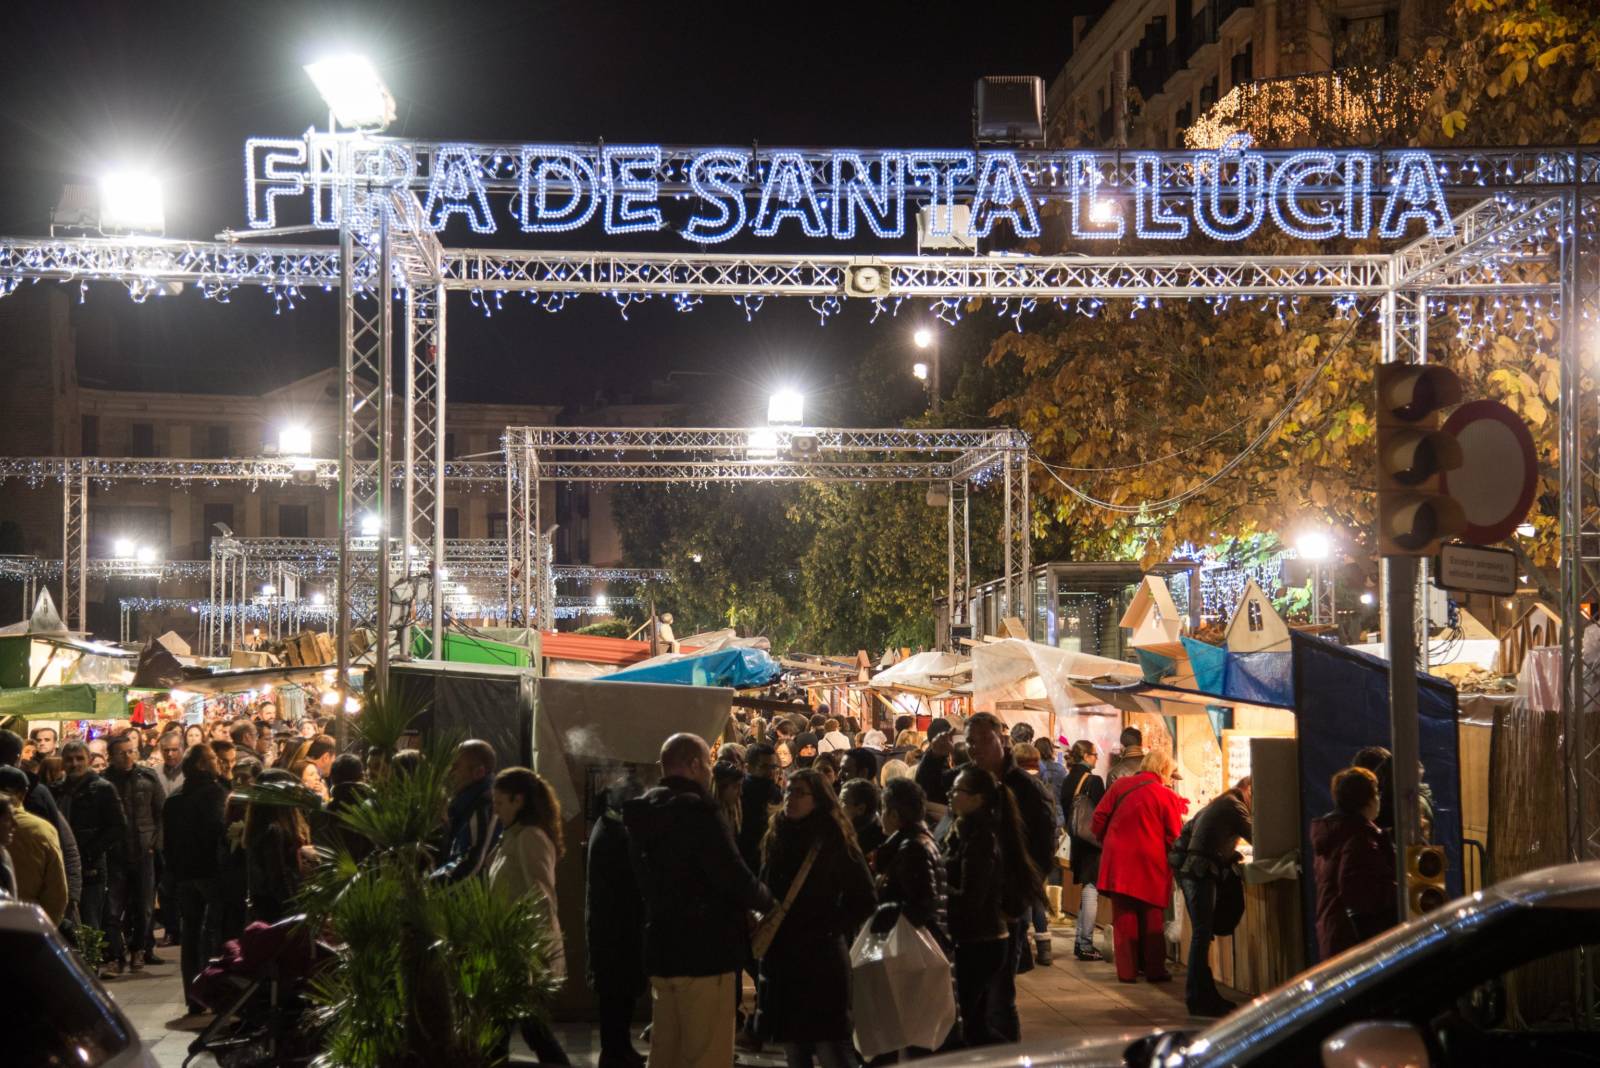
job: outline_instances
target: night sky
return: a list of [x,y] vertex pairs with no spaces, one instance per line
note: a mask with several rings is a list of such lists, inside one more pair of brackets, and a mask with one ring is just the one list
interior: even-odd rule
[[[0,22],[0,228],[13,235],[43,234],[63,181],[87,181],[118,161],[149,162],[167,178],[167,233],[202,238],[245,225],[242,150],[247,136],[292,136],[326,120],[326,109],[301,67],[328,52],[364,51],[380,70],[400,105],[392,135],[447,139],[908,147],[968,147],[973,79],[985,74],[1056,74],[1068,54],[1073,4],[846,4],[480,3],[355,5],[328,3],[83,3],[12,0]],[[456,399],[573,403],[606,389],[620,395],[672,370],[716,373],[687,379],[740,405],[784,382],[826,394],[866,346],[885,343],[884,330],[909,333],[910,323],[869,327],[870,305],[854,305],[822,327],[804,300],[769,301],[752,323],[726,298],[681,315],[664,300],[631,309],[625,322],[610,299],[585,296],[556,316],[512,299],[488,319],[462,295],[451,298],[449,390]],[[189,293],[136,307],[115,287],[101,287],[77,311],[82,381],[112,387],[249,391],[272,387],[335,362],[336,297],[318,292],[280,316],[260,290],[239,290],[225,306]],[[692,247],[674,236],[594,236],[589,242],[606,250]],[[718,250],[821,251],[781,237]],[[484,244],[484,239],[451,230],[448,244]],[[501,236],[524,248],[541,237],[513,232]],[[865,251],[828,241],[828,252]],[[911,241],[882,251],[914,251]]]

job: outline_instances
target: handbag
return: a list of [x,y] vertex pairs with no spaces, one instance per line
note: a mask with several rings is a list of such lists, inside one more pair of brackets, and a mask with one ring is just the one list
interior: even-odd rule
[[751,936],[751,951],[754,958],[759,960],[764,958],[777,932],[806,879],[820,850],[820,842],[811,846],[782,901],[760,919]]
[[[1125,799],[1133,793],[1152,783],[1148,780],[1133,787],[1118,797],[1109,814],[1106,824],[1106,829],[1109,830],[1116,813]],[[1080,837],[1096,846],[1104,845],[1098,838],[1092,834],[1092,816],[1094,808],[1098,805],[1089,805],[1089,833]],[[1080,799],[1075,795],[1074,800],[1074,819],[1076,820]]]
[[1091,842],[1096,842],[1092,830],[1093,813],[1095,806],[1094,800],[1083,792],[1092,772],[1085,772],[1074,790],[1069,809],[1069,836]]

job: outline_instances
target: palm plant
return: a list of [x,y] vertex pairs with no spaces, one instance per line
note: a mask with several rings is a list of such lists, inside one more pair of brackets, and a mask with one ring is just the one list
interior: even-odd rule
[[[356,725],[359,740],[379,754],[379,771],[365,796],[337,811],[337,831],[318,846],[319,864],[306,876],[298,900],[314,930],[323,930],[337,947],[335,958],[314,977],[311,996],[324,1050],[317,1063],[328,1068],[409,1068],[428,1065],[488,1066],[502,1061],[510,1025],[541,1010],[557,987],[548,962],[550,920],[543,900],[503,901],[479,878],[448,885],[429,878],[437,859],[431,841],[445,821],[455,738],[432,737],[421,746],[422,760],[404,771],[392,763],[399,744],[422,710],[391,695],[369,698]],[[263,784],[240,793],[252,803],[315,809],[315,798],[295,785]],[[347,834],[370,841],[372,850],[358,860],[344,843]]]

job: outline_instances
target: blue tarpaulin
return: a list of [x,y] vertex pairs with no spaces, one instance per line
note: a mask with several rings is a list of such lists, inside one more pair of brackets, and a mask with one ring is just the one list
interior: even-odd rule
[[[1314,935],[1315,897],[1314,863],[1309,851],[1309,821],[1332,810],[1331,781],[1333,774],[1349,766],[1355,752],[1366,746],[1391,746],[1388,686],[1389,666],[1384,660],[1296,632],[1292,634],[1292,650],[1301,797],[1302,842],[1307,844],[1302,882],[1308,963],[1318,960]],[[1462,837],[1456,688],[1441,679],[1418,673],[1419,743],[1424,782],[1431,788],[1434,809],[1433,842],[1443,847],[1450,861],[1446,884],[1452,897],[1462,893]]]
[[764,650],[749,648],[732,648],[710,653],[686,657],[663,663],[627,669],[600,677],[606,681],[612,681],[740,688],[766,685],[781,673],[781,669]]

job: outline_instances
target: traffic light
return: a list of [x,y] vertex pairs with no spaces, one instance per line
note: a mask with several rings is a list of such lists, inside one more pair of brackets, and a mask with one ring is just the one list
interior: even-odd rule
[[1407,859],[1407,880],[1408,918],[1422,915],[1444,905],[1447,900],[1445,877],[1448,867],[1447,857],[1442,847],[1437,845],[1415,845],[1408,848]]
[[1460,381],[1453,371],[1437,365],[1382,364],[1377,373],[1378,537],[1380,555],[1425,557],[1437,553],[1440,542],[1456,537],[1466,525],[1462,506],[1446,494],[1441,475],[1461,465],[1463,453],[1455,437],[1441,429],[1443,409],[1459,403],[1463,394]]

